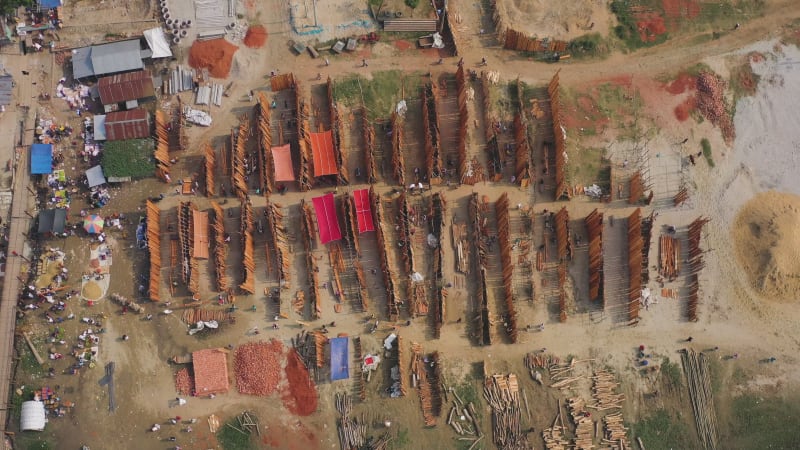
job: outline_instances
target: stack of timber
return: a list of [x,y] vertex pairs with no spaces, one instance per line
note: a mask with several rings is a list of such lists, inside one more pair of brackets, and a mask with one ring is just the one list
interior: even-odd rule
[[592,394],[595,404],[588,407],[601,411],[606,411],[622,408],[622,403],[625,398],[624,394],[616,392],[619,386],[614,374],[603,369],[600,369],[595,371],[592,377],[593,384],[592,389]]
[[423,119],[425,123],[424,132],[424,140],[426,159],[427,176],[431,185],[437,185],[441,183],[441,179],[444,167],[442,161],[439,117],[437,113],[436,105],[438,101],[438,86],[434,83],[429,83],[424,86],[422,90],[422,101]]
[[[458,441],[471,441],[475,445],[478,441],[482,440],[484,436],[479,426],[475,409],[473,402],[465,403],[451,387],[452,399],[452,406],[447,416],[447,423],[460,435],[470,437],[459,438]],[[447,393],[447,387],[443,392]]]
[[589,299],[595,302],[599,300],[604,306],[603,285],[604,287],[603,268],[603,246],[602,242],[603,224],[603,213],[596,208],[585,218],[585,225],[587,230],[589,262],[588,268],[589,274]]
[[189,325],[194,325],[201,321],[205,322],[212,321],[217,321],[219,324],[230,321],[231,315],[226,310],[214,309],[208,309],[200,307],[185,308],[182,314],[182,318],[183,322]]
[[391,116],[392,160],[392,165],[394,169],[394,176],[397,183],[402,186],[406,185],[405,175],[404,158],[402,149],[403,147],[403,118],[394,111]]
[[363,448],[367,445],[367,441],[366,437],[367,431],[367,425],[365,421],[351,416],[352,410],[352,401],[350,397],[342,393],[335,393],[335,406],[341,417],[337,423],[338,427],[338,434],[341,450],[359,450]]
[[313,162],[309,120],[309,108],[306,102],[302,99],[300,89],[296,85],[295,89],[296,97],[296,106],[297,116],[296,121],[298,129],[298,141],[300,161],[298,178],[297,179],[299,188],[301,192],[305,192],[311,189],[314,182],[313,173]]
[[438,243],[433,252],[433,265],[435,278],[438,286],[435,296],[433,306],[434,336],[439,339],[446,314],[446,306],[447,290],[442,281],[444,276],[444,252],[442,243],[444,226],[444,218],[446,211],[446,204],[441,192],[437,192],[432,195],[431,206],[429,213],[431,228],[431,233],[436,239]]
[[412,343],[412,357],[411,364],[412,386],[417,388],[424,420],[425,426],[431,427],[437,424],[437,418],[441,413],[441,407],[442,403],[441,394],[441,390],[438,376],[439,366],[438,353],[431,354],[430,360],[433,367],[433,371],[429,371],[429,363],[424,362],[426,359],[423,353],[422,348],[418,343]]
[[333,280],[332,282],[334,290],[337,294],[337,302],[341,303],[345,303],[347,300],[343,287],[342,278],[345,272],[345,263],[341,245],[341,242],[333,242],[328,245],[328,251],[329,261],[333,275]]
[[567,405],[575,427],[575,431],[573,441],[573,448],[577,450],[591,450],[595,448],[593,443],[594,433],[594,423],[587,414],[585,402],[581,397],[567,399]]
[[376,237],[379,250],[380,266],[384,282],[384,286],[387,296],[387,314],[390,321],[396,320],[399,315],[398,295],[396,286],[392,278],[392,274],[397,272],[388,255],[385,238],[389,225],[384,219],[383,206],[379,197],[371,186],[370,191],[370,197],[372,208],[373,220],[376,225]]
[[699,437],[706,450],[713,450],[717,448],[719,440],[715,409],[712,391],[708,361],[703,353],[696,353],[693,349],[682,350],[681,357],[685,374],[687,378],[687,383]]
[[241,202],[244,202],[248,193],[248,189],[246,180],[247,174],[246,163],[247,165],[247,155],[246,153],[247,139],[249,135],[249,122],[247,118],[241,118],[237,133],[233,143],[232,154],[231,175],[233,188],[234,192]]
[[639,310],[641,295],[642,252],[643,248],[643,242],[641,230],[641,212],[639,207],[628,218],[627,224],[628,246],[629,291],[628,292],[628,320],[632,321],[639,318]]
[[160,211],[154,202],[146,201],[146,213],[147,217],[146,224],[147,228],[146,232],[150,265],[149,276],[149,297],[151,301],[160,301],[161,262],[160,229]]
[[354,350],[353,359],[355,365],[359,370],[354,371],[355,383],[355,389],[359,399],[362,402],[366,400],[366,382],[369,381],[370,371],[366,373],[361,369],[363,362],[363,353],[361,339],[358,335],[353,338],[353,346]]
[[602,440],[603,444],[612,446],[612,448],[623,449],[628,449],[633,448],[628,441],[628,428],[625,427],[623,417],[621,413],[615,413],[613,414],[608,414],[603,417],[604,429],[604,436]]
[[699,272],[704,268],[703,256],[703,252],[700,246],[701,234],[703,226],[710,220],[706,218],[699,217],[692,222],[689,226],[688,234],[689,248],[689,261],[688,265],[690,274],[687,280],[689,294],[687,308],[689,321],[698,321],[697,311],[699,296]]
[[292,346],[297,352],[304,366],[309,372],[310,376],[319,383],[321,371],[318,370],[319,365],[317,360],[318,350],[318,342],[316,336],[319,333],[313,332],[309,333],[304,330],[291,340]]
[[289,257],[289,243],[285,227],[283,224],[283,215],[280,205],[270,202],[268,202],[265,210],[268,228],[271,229],[272,245],[267,245],[267,250],[274,249],[277,256],[280,284],[281,288],[289,290],[291,281],[290,268],[291,261]]
[[514,266],[511,253],[510,228],[510,220],[509,203],[507,194],[503,193],[495,204],[498,232],[498,241],[500,249],[505,306],[507,322],[506,329],[508,333],[511,343],[516,343],[518,338],[517,321],[517,315],[514,304],[513,283]]
[[563,124],[563,119],[561,109],[559,79],[560,70],[556,72],[548,86],[548,93],[550,98],[555,146],[555,181],[556,187],[555,198],[560,199],[564,198],[569,199],[571,196],[566,177],[566,129]]
[[180,202],[178,214],[178,226],[179,236],[181,272],[183,281],[193,295],[199,292],[199,271],[197,268],[197,263],[193,255],[194,236],[193,229],[193,211],[198,208],[191,202]]
[[224,214],[222,209],[217,202],[211,200],[213,215],[211,227],[213,238],[214,269],[216,277],[217,290],[221,292],[226,291],[229,287],[229,282],[226,273],[227,243],[225,242],[224,219]]
[[216,195],[215,171],[216,169],[216,158],[214,149],[207,141],[204,145],[204,168],[205,188],[206,196],[211,197]]
[[318,271],[313,253],[312,243],[314,242],[314,237],[313,214],[311,206],[303,200],[301,203],[302,214],[301,227],[305,251],[307,273],[309,278],[309,283],[310,301],[312,305],[312,319],[318,319],[321,317],[321,307],[319,291]]
[[542,435],[545,445],[545,450],[567,450],[571,448],[571,444],[568,438],[564,434],[565,429],[563,425],[563,420],[561,416],[560,407],[559,412],[554,421],[552,426],[543,430]]
[[471,254],[471,246],[466,224],[460,224],[453,222],[451,226],[451,232],[452,244],[456,254],[456,271],[463,274],[467,275],[471,273],[472,263],[470,256]]
[[256,106],[256,115],[259,144],[259,159],[261,169],[259,173],[261,189],[267,194],[272,193],[275,185],[274,178],[274,162],[272,154],[271,110],[269,101],[263,92],[259,92],[258,97],[258,102]]
[[375,131],[370,121],[369,121],[366,107],[362,107],[361,113],[362,121],[362,131],[365,153],[365,162],[367,174],[367,181],[370,185],[377,181],[377,166],[375,158]]
[[479,331],[479,344],[484,345],[492,345],[490,314],[488,304],[488,296],[486,266],[486,259],[487,251],[485,242],[482,231],[484,224],[483,218],[484,216],[483,209],[486,205],[479,202],[478,193],[473,193],[470,199],[469,207],[469,211],[472,224],[472,242],[478,255],[477,261],[472,264],[477,263],[477,267],[479,288],[475,293],[479,311],[476,326]]
[[346,146],[344,142],[345,134],[342,129],[343,125],[339,115],[338,108],[334,100],[333,89],[333,84],[329,76],[326,83],[327,98],[330,115],[329,119],[331,126],[334,156],[338,167],[338,172],[337,185],[349,185],[349,176],[346,163],[347,157],[345,150]]
[[167,115],[162,109],[157,109],[155,115],[156,145],[155,144],[154,158],[156,161],[156,167],[155,174],[157,178],[168,183],[171,181],[170,176],[169,140],[168,121]]
[[242,266],[244,274],[243,279],[238,288],[246,293],[251,295],[255,293],[255,266],[253,236],[253,215],[252,206],[249,198],[245,197],[245,200],[241,203],[240,231],[242,243]]
[[521,421],[520,397],[517,378],[515,374],[511,373],[506,376],[498,374],[487,377],[484,386],[484,396],[492,410],[493,440],[498,449],[511,450],[519,450],[531,448],[530,444],[527,440],[527,434],[522,432]]
[[[405,244],[399,249],[405,268],[407,274],[411,275],[418,271],[418,267],[415,267],[414,248],[411,231],[411,217],[415,215],[409,203],[406,195],[403,191],[397,199],[400,218],[398,234],[398,239]],[[425,281],[414,281],[409,277],[407,284],[407,295],[409,306],[409,313],[413,316],[420,316],[427,315],[429,308],[429,303]]]
[[680,242],[678,238],[667,234],[662,234],[659,239],[659,274],[669,281],[673,281],[677,277],[680,270]]

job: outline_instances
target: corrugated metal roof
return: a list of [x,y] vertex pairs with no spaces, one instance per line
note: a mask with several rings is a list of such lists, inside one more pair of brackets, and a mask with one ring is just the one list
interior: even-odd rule
[[106,138],[108,141],[146,138],[151,136],[149,114],[146,110],[138,109],[128,111],[114,112],[106,114],[105,127]]
[[94,71],[91,59],[92,47],[82,47],[74,50],[72,56],[73,78],[80,79],[90,77],[94,75]]
[[101,102],[104,105],[112,104],[156,96],[151,75],[147,70],[140,71],[113,75],[101,78],[98,82],[98,86]]
[[73,71],[73,77],[78,79],[143,69],[143,65],[139,39],[134,39],[74,49],[72,57]]
[[102,141],[106,140],[105,127],[105,123],[106,115],[94,115],[94,141]]
[[10,105],[12,100],[13,90],[13,77],[10,75],[0,75],[0,105]]

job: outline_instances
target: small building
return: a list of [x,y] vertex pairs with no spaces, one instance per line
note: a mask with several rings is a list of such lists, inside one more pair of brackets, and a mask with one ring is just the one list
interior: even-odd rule
[[156,98],[152,76],[149,71],[143,70],[139,71],[113,75],[100,78],[98,82],[98,87],[101,103],[106,107],[107,111],[109,106],[125,103],[126,109],[132,109],[137,107],[140,102]]
[[45,235],[58,235],[64,233],[66,224],[66,209],[58,208],[54,209],[41,210],[38,217],[38,233]]
[[192,353],[192,361],[194,374],[195,388],[195,392],[197,396],[209,396],[212,394],[226,393],[229,389],[229,383],[227,359],[227,351],[220,349],[205,349]]
[[111,43],[79,48],[72,51],[72,63],[73,77],[78,80],[140,70],[144,68],[143,59],[149,58],[152,54],[150,48],[142,49],[141,43],[138,39],[113,42]]
[[53,170],[52,163],[53,165],[53,149],[51,144],[32,144],[31,149],[31,175],[51,174]]
[[21,431],[43,431],[47,422],[45,404],[41,401],[31,400],[22,403],[20,425]]
[[105,137],[107,141],[138,139],[149,138],[151,135],[151,125],[149,112],[142,109],[132,109],[134,110],[113,112],[106,114],[104,127],[105,129]]
[[106,116],[98,114],[93,117],[93,133],[94,141],[106,141],[105,124]]
[[0,77],[0,106],[7,106],[11,104],[13,95],[13,90],[14,84],[13,77],[9,74],[2,74]]

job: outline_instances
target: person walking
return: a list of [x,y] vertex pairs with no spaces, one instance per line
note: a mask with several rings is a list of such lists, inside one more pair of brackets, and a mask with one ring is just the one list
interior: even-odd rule
[[330,64],[329,59],[327,58],[324,59],[325,66],[329,66]]
[[367,59],[362,59],[362,67],[368,67],[368,64]]

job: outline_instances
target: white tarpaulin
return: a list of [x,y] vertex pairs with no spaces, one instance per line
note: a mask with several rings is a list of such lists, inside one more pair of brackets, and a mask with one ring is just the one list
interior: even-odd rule
[[165,36],[164,31],[159,27],[149,29],[144,31],[144,35],[149,47],[152,51],[152,58],[158,58],[171,57],[172,55],[169,44]]
[[434,41],[432,47],[437,49],[441,49],[445,47],[442,36],[438,33],[434,33],[432,36]]
[[22,403],[20,425],[22,431],[43,431],[47,422],[46,417],[45,404],[40,401],[27,401]]

